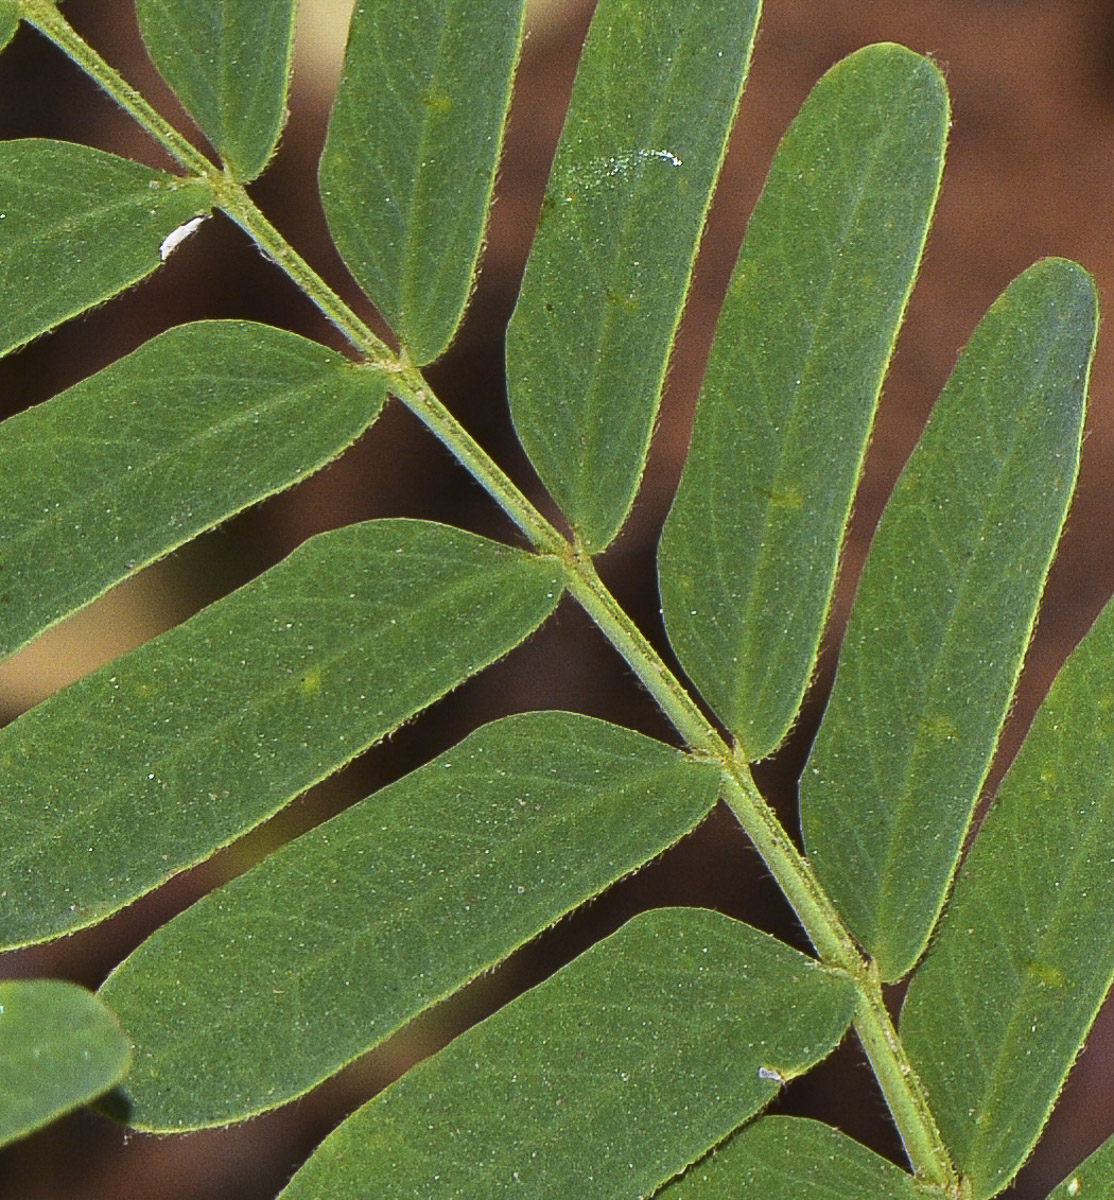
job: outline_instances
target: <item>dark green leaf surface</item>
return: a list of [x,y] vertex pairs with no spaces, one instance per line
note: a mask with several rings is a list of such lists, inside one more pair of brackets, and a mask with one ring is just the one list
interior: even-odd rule
[[181,226],[211,209],[208,186],[199,180],[183,179],[86,146],[49,140],[27,139],[0,143],[0,328],[1,355],[138,282],[160,266],[163,241]]
[[511,717],[487,726],[429,764],[294,842],[165,926],[116,971],[101,991],[136,1043],[136,1064],[127,1081],[128,1124],[168,1130],[234,1121],[298,1096],[624,875],[644,864],[693,828],[715,804],[720,773],[656,741],[588,717],[556,712]]
[[925,1200],[925,1195],[910,1175],[837,1130],[818,1121],[776,1116],[758,1118],[680,1178],[655,1194],[657,1200],[859,1200]]
[[353,13],[343,73],[320,168],[320,188],[330,230],[351,272],[390,324],[412,360],[421,365],[441,356],[456,331],[468,300],[485,229],[522,31],[524,0],[427,0],[418,6],[390,0],[365,0]]
[[315,537],[272,570],[189,621],[49,699],[0,731],[0,845],[5,846],[4,883],[0,895],[0,936],[7,947],[37,941],[96,922],[234,839],[529,635],[555,607],[561,591],[559,568],[551,562],[448,527],[420,521],[389,520],[364,523]]
[[29,1133],[106,1091],[124,1075],[130,1058],[130,1045],[114,1018],[98,999],[74,984],[56,980],[0,981],[0,1145]]
[[777,1079],[797,1076],[828,1054],[850,1023],[854,1003],[851,982],[747,925],[701,909],[663,909],[638,916],[615,934],[408,1073],[332,1133],[282,1194],[282,1200],[364,1200],[372,1191],[378,1200],[463,1200],[512,1194],[523,1199],[644,1197],[709,1150],[777,1093]]
[[1047,1200],[1114,1200],[1114,1136],[1105,1142],[1064,1179],[1049,1195]]
[[0,655],[13,651],[50,624],[96,598],[115,583],[250,504],[298,481],[341,451],[375,419],[386,397],[383,378],[306,339],[263,325],[234,321],[211,321],[176,327],[66,392],[0,424]]
[[922,952],[943,903],[1017,680],[1048,570],[1076,479],[1089,365],[1097,328],[1097,296],[1086,272],[1064,260],[1045,260],[1017,279],[983,319],[956,367],[882,517],[867,560],[842,648],[834,690],[800,786],[802,822],[809,859],[863,947],[877,959],[883,979],[894,980],[908,972]]
[[972,1178],[975,1200],[995,1195],[1018,1170],[1034,1144],[1114,975],[1114,923],[1111,919],[1114,866],[1114,605],[1109,605],[1056,679],[958,876],[954,894],[926,960],[913,977],[902,1014],[901,1031],[910,1057],[928,1087],[939,1127],[960,1168]]
[[614,538],[629,511],[641,479],[673,339],[687,293],[698,242],[744,82],[757,20],[758,0],[601,0],[593,21],[547,191],[519,302],[508,331],[507,354],[511,409],[516,429],[540,476],[591,553],[601,551]]
[[754,214],[730,285],[697,411],[691,450],[663,536],[658,569],[667,631],[683,667],[753,761],[772,753],[792,724],[812,672],[834,585],[839,553],[879,391],[917,267],[939,184],[948,112],[943,80],[933,63],[899,47],[880,44],[855,53],[824,75],[784,139]]
[[273,152],[286,117],[286,102],[291,67],[295,8],[293,0],[135,0],[143,39],[155,65],[238,180],[247,182],[259,175]]

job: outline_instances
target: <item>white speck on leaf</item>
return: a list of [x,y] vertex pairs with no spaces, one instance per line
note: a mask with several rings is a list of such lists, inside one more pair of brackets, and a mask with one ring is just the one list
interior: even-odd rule
[[605,174],[611,176],[624,174],[631,169],[640,166],[649,160],[656,159],[678,168],[683,164],[681,158],[669,150],[644,148],[636,151],[632,154],[626,154],[610,157],[606,162]]

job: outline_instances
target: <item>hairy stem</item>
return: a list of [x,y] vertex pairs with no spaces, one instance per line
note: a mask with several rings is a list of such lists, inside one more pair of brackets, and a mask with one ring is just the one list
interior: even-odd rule
[[281,269],[353,346],[358,347],[368,361],[389,370],[397,368],[397,359],[390,349],[325,282],[321,277],[293,248],[259,209],[241,184],[230,182],[214,188],[214,198],[221,209],[246,232],[263,254]]
[[859,996],[854,1023],[856,1033],[882,1090],[911,1163],[923,1182],[936,1185],[950,1200],[967,1200],[969,1192],[966,1182],[958,1177],[939,1132],[922,1083],[909,1060],[888,1012],[880,980],[872,968],[869,978],[860,982]]
[[36,28],[56,45],[118,104],[124,109],[178,162],[193,174],[209,179],[219,170],[151,106],[139,92],[125,81],[68,23],[56,7],[56,0],[19,0],[20,17]]
[[862,955],[839,913],[754,782],[749,766],[726,741],[600,579],[590,558],[548,521],[442,404],[418,370],[388,347],[296,252],[255,205],[241,184],[201,154],[112,69],[63,19],[52,0],[20,0],[20,14],[56,44],[130,114],[185,169],[209,182],[215,202],[336,326],[367,362],[392,374],[391,391],[428,427],[494,499],[538,552],[561,560],[567,587],[641,681],[696,756],[717,762],[723,774],[723,797],[751,839],[789,901],[825,965],[849,974],[860,993],[854,1025],[884,1094],[917,1177],[953,1200],[963,1200],[965,1193],[937,1129],[922,1084],[908,1060],[885,1005],[881,984],[872,963]]

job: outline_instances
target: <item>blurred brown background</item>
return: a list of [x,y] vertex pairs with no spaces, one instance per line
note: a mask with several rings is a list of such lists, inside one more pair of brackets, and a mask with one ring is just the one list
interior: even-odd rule
[[[776,141],[819,75],[840,57],[871,41],[895,40],[933,56],[947,75],[955,108],[949,162],[934,231],[884,399],[852,536],[831,642],[836,639],[863,551],[883,501],[969,331],[1007,282],[1043,254],[1072,256],[1093,272],[1106,299],[1114,278],[1114,3],[1106,0],[768,0],[749,85],[673,367],[650,473],[629,528],[601,565],[607,580],[660,646],[652,551],[683,457],[696,389],[727,276]],[[82,1112],[0,1155],[0,1200],[262,1200],[274,1196],[320,1138],[343,1116],[412,1062],[645,907],[669,903],[712,905],[799,942],[793,920],[731,819],[720,813],[674,851],[523,951],[497,972],[297,1104],[237,1128],[172,1138],[129,1135],[97,1115]],[[442,518],[499,538],[510,531],[482,494],[408,414],[394,406],[347,456],[299,488],[244,515],[130,583],[0,668],[0,715],[7,719],[63,684],[164,629],[281,557],[312,532],[372,516],[403,515]],[[575,608],[565,605],[543,633],[241,844],[102,926],[54,945],[0,958],[0,974],[65,976],[92,986],[151,928],[282,840],[335,812],[505,711],[556,706],[599,715],[668,738],[671,731]],[[502,393],[502,340],[592,2],[588,0],[535,0],[483,275],[466,325],[452,353],[430,373],[444,398],[525,487],[537,489],[511,436]],[[0,404],[4,415],[46,398],[178,322],[205,317],[243,317],[273,322],[338,346],[334,332],[229,223],[218,217],[206,225],[151,281],[0,363]],[[1052,675],[1114,588],[1109,496],[1114,475],[1114,339],[1100,340],[1081,486],[995,778],[1013,751]],[[315,193],[314,172],[339,63],[350,0],[303,0],[292,116],[278,158],[253,191],[292,242],[354,302],[359,299],[329,244]],[[24,29],[0,60],[0,137],[49,136],[81,141],[165,165],[138,130],[34,32]],[[1114,1013],[1097,1025],[1043,1143],[1011,1195],[1038,1199],[1114,1128]],[[899,1156],[878,1095],[854,1048],[848,1045],[818,1071],[788,1088],[782,1107],[824,1117],[884,1153]],[[66,0],[65,14],[117,68],[173,114],[175,105],[143,56],[129,0]],[[830,652],[800,730],[760,777],[793,828],[793,789],[830,677]]]

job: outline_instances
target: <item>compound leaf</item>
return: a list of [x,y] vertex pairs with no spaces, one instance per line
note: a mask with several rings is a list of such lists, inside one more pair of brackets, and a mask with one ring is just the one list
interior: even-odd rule
[[74,984],[58,980],[0,981],[0,1145],[40,1128],[63,1114],[97,1097],[115,1084],[125,1073],[131,1056],[130,1044],[112,1015],[99,999]]
[[913,976],[902,1013],[901,1032],[911,1059],[928,1088],[940,1130],[962,1171],[971,1178],[974,1200],[996,1195],[1017,1172],[1035,1143],[1114,976],[1114,925],[1109,916],[1114,880],[1114,606],[1109,604],[1055,680],[958,876],[955,891],[925,961]]
[[567,1196],[646,1196],[688,1166],[776,1095],[780,1081],[802,1073],[829,1053],[851,1021],[854,1002],[851,982],[742,922],[700,909],[662,909],[638,916],[616,933],[409,1072],[333,1132],[282,1193],[282,1200],[365,1198],[371,1185],[379,1198],[495,1196],[510,1192],[527,1200]]
[[392,0],[368,0],[355,6],[343,73],[318,176],[329,229],[352,274],[390,324],[410,359],[421,365],[443,354],[460,323],[472,286],[487,219],[523,27],[524,0],[429,0],[418,6]]
[[758,0],[603,0],[596,9],[552,171],[519,301],[508,331],[507,356],[511,409],[516,429],[536,469],[590,553],[601,551],[614,538],[630,509],[642,475],[674,334],[686,297],[700,235],[746,75],[758,14]]
[[12,652],[54,622],[104,593],[109,587],[246,506],[296,482],[340,452],[375,419],[387,395],[383,377],[305,339],[268,326],[238,321],[207,321],[173,328],[87,380],[0,425],[0,655]]
[[42,940],[98,921],[249,829],[529,635],[555,607],[561,593],[560,570],[554,563],[449,527],[413,520],[371,521],[315,537],[270,571],[177,628],[58,693],[0,731],[0,842],[5,848],[5,876],[0,898],[0,928],[6,947]]
[[760,1198],[764,1200],[925,1200],[925,1195],[912,1176],[834,1128],[817,1121],[793,1117],[759,1117],[675,1181],[655,1194],[655,1200],[720,1200],[725,1197]]
[[883,515],[869,553],[842,648],[835,686],[801,784],[802,827],[810,860],[864,948],[876,958],[883,980],[900,979],[917,961],[939,914],[1013,694],[1054,549],[1066,515],[1077,472],[1089,366],[1097,330],[1097,299],[1091,278],[1071,262],[1046,259],[1018,278],[987,313],[961,357]]
[[292,0],[135,0],[143,40],[157,68],[238,180],[246,182],[260,174],[274,150],[284,122],[292,58],[295,4]]
[[547,712],[510,717],[483,728],[442,756],[295,841],[163,927],[115,971],[101,991],[136,1043],[136,1062],[126,1084],[129,1125],[169,1130],[238,1120],[298,1096],[621,877],[660,853],[699,823],[715,803],[720,779],[716,768],[628,730],[571,713]]
[[877,45],[859,51],[832,68],[817,85],[783,141],[754,214],[729,288],[696,414],[691,450],[662,538],[659,572],[667,633],[686,671],[753,761],[771,753],[786,735],[810,680],[835,580],[839,552],[883,377],[916,272],[939,184],[949,109],[942,77],[931,62],[895,45]]
[[87,146],[51,140],[26,139],[0,142],[0,354],[6,354],[44,332],[142,280],[159,266],[165,241],[176,230],[209,211],[212,202],[208,186],[201,180],[177,177]]

